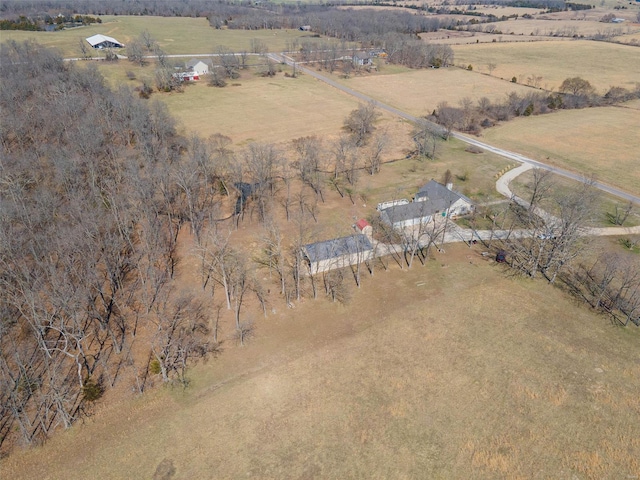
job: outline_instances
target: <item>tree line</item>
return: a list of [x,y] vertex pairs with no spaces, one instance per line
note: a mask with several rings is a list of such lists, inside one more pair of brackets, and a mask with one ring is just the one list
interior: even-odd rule
[[[175,279],[177,237],[189,210],[189,202],[181,190],[180,171],[185,143],[176,133],[174,122],[162,103],[145,103],[126,88],[111,90],[94,67],[80,68],[65,62],[53,52],[29,43],[9,43],[2,46],[0,107],[11,114],[2,116],[0,175],[0,311],[0,447],[42,441],[58,426],[67,427],[82,416],[88,405],[122,376],[128,377],[138,392],[148,387],[149,362],[158,362],[164,379],[181,378],[187,361],[215,349],[200,314],[199,300],[188,292],[182,292]],[[138,336],[140,331],[151,332],[143,341]]]
[[[440,102],[435,110],[427,118],[440,124],[449,132],[457,130],[475,134],[479,134],[483,128],[488,128],[502,121],[507,121],[515,117],[545,114],[561,109],[576,109],[610,105],[627,101],[640,97],[640,87],[631,90],[621,87],[612,87],[602,95],[598,94],[593,86],[586,80],[580,77],[571,77],[564,80],[560,86],[557,93],[536,90],[525,94],[510,92],[502,102],[493,102],[486,97],[482,97],[475,102],[466,97],[460,100],[458,105],[450,105],[446,102]],[[534,88],[540,88],[541,77],[532,76],[525,81]],[[515,84],[518,80],[514,77],[511,81]]]

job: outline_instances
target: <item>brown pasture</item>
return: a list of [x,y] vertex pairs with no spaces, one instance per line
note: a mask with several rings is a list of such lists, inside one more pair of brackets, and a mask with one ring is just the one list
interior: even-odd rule
[[517,42],[522,43],[528,43],[553,40],[556,41],[569,40],[569,38],[550,37],[542,35],[531,36],[529,35],[507,35],[464,30],[458,31],[451,31],[442,29],[436,32],[423,33],[419,34],[420,38],[428,42],[433,43],[452,45],[463,45],[483,43],[513,43]]
[[[13,40],[19,41],[33,40],[48,47],[55,47],[66,57],[80,56],[78,42],[92,35],[99,33],[114,37],[125,44],[137,37],[146,30],[167,54],[200,54],[215,53],[217,46],[225,46],[234,51],[250,51],[251,39],[261,40],[272,51],[285,51],[288,41],[302,38],[309,33],[296,30],[259,30],[249,31],[245,30],[213,29],[206,18],[135,16],[100,16],[104,23],[83,27],[79,27],[56,32],[2,31],[2,41]],[[93,56],[98,57],[103,56],[102,52],[94,51]]]
[[640,62],[638,62],[638,49],[634,47],[604,42],[580,41],[553,41],[529,43],[498,43],[454,46],[456,65],[472,65],[481,72],[488,72],[488,64],[493,63],[497,66],[492,75],[507,79],[525,77],[532,75],[542,76],[541,86],[556,90],[565,78],[579,76],[587,80],[603,94],[612,86],[617,86],[632,89],[640,77]]
[[512,19],[502,22],[497,22],[479,25],[478,28],[486,32],[490,27],[500,31],[502,36],[502,41],[510,41],[510,35],[539,36],[558,37],[591,36],[597,34],[601,34],[609,36],[614,33],[623,34],[630,34],[640,30],[640,25],[602,23],[597,20],[585,20],[569,19],[547,20],[546,19]]
[[510,149],[540,160],[544,162],[588,175],[594,175],[599,181],[622,188],[631,193],[637,194],[640,190],[640,171],[639,167],[640,137],[635,133],[640,130],[640,101],[634,101],[627,105],[615,107],[604,107],[581,110],[559,111],[552,114],[532,117],[522,117],[484,131],[484,140],[488,143]]
[[[156,97],[162,100],[184,128],[184,132],[193,132],[206,137],[214,133],[221,133],[230,137],[235,145],[240,146],[250,142],[263,142],[280,143],[304,136],[335,137],[341,134],[344,120],[352,110],[358,106],[357,100],[310,77],[287,78],[281,73],[272,78],[263,78],[248,70],[241,79],[229,81],[229,86],[222,88],[209,87],[204,80],[188,87],[181,93],[161,94]],[[398,119],[386,115],[380,122],[380,128],[393,128]]]
[[458,102],[463,98],[468,97],[475,101],[482,97],[487,97],[493,101],[503,100],[509,92],[515,91],[521,94],[528,92],[528,87],[511,83],[498,78],[481,75],[461,69],[450,68],[415,70],[405,73],[393,75],[375,75],[363,77],[355,77],[348,80],[341,80],[345,85],[371,96],[379,100],[417,116],[429,115],[437,107],[438,103],[445,101],[454,106],[458,106]]
[[173,463],[176,479],[257,477],[262,478],[629,478],[640,475],[640,388],[636,380],[638,329],[613,328],[606,319],[569,300],[562,291],[549,285],[508,276],[502,267],[482,259],[479,248],[449,247],[423,268],[379,270],[354,291],[351,302],[345,306],[321,299],[302,301],[294,310],[278,307],[266,318],[257,318],[257,336],[244,348],[227,341],[223,356],[191,370],[192,384],[189,389],[159,389],[136,399],[125,398],[103,407],[90,419],[57,436],[45,446],[18,453],[0,462],[1,478],[87,479],[151,478],[162,461]]

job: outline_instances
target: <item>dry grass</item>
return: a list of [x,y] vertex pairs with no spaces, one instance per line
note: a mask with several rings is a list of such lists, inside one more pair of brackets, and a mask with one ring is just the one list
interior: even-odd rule
[[287,78],[280,74],[273,78],[257,77],[249,70],[242,79],[230,81],[230,85],[222,89],[208,86],[204,81],[188,87],[183,92],[156,96],[168,105],[170,110],[183,126],[186,132],[194,132],[206,137],[214,133],[221,133],[230,137],[237,146],[251,141],[270,142],[280,142],[307,135],[334,136],[340,133],[345,118],[358,104],[356,100],[345,94],[341,93],[310,77]]
[[640,190],[640,172],[637,167],[640,148],[640,136],[634,133],[640,129],[640,102],[636,101],[622,107],[606,107],[556,112],[552,114],[526,118],[522,117],[485,131],[484,138],[487,143],[498,145],[540,160],[544,162],[588,175],[594,174],[599,181],[622,188],[636,195]]
[[[602,193],[596,206],[594,222],[594,227],[610,227],[617,226],[611,221],[615,216],[616,208],[622,211],[628,206],[628,202],[625,202],[618,198]],[[565,196],[579,187],[578,182],[556,175],[552,175],[551,180],[553,188],[549,195],[547,200],[542,203],[542,208],[554,214],[559,214],[558,207],[559,201]],[[530,198],[532,192],[531,188],[533,184],[534,177],[533,170],[528,170],[511,182],[510,187],[515,194],[525,199]],[[638,207],[635,207],[627,220],[624,224],[625,227],[635,226],[640,224],[640,217],[638,214]]]
[[602,42],[576,41],[551,41],[521,44],[517,43],[500,43],[454,46],[456,64],[463,65],[472,64],[477,71],[488,72],[487,64],[492,63],[498,65],[492,75],[506,79],[525,77],[532,75],[542,76],[541,86],[545,86],[550,89],[557,89],[565,78],[578,75],[587,80],[602,93],[612,86],[617,86],[632,89],[640,77],[640,65],[637,48],[628,46]]
[[[234,51],[250,50],[250,42],[253,37],[264,42],[271,51],[284,51],[288,41],[309,34],[295,30],[260,30],[256,31],[217,29],[212,28],[206,18],[130,16],[102,16],[103,23],[56,32],[34,32],[2,31],[2,41],[13,40],[19,41],[33,39],[43,45],[59,49],[65,57],[80,55],[77,41],[98,33],[112,36],[125,44],[147,30],[167,54],[199,54],[214,53],[217,46],[223,45]],[[94,52],[94,56],[102,56],[101,52]]]
[[565,19],[552,20],[536,19],[520,19],[516,20],[510,20],[503,22],[497,22],[480,25],[480,27],[484,32],[489,28],[494,28],[502,33],[502,41],[510,41],[510,35],[521,35],[533,37],[542,36],[550,37],[557,36],[567,37],[580,36],[592,36],[597,34],[608,35],[618,32],[621,34],[628,34],[640,30],[640,27],[636,26],[621,24],[602,23],[597,19],[587,20]]
[[430,114],[437,106],[439,102],[446,101],[453,106],[458,106],[459,100],[465,97],[469,97],[475,100],[485,96],[494,101],[504,99],[509,92],[515,91],[521,94],[530,91],[527,87],[506,82],[499,79],[455,68],[415,70],[409,72],[393,75],[375,75],[363,77],[357,77],[347,80],[339,80],[349,87],[362,92],[388,104],[417,116]]
[[192,389],[158,391],[137,400],[120,401],[102,411],[84,425],[78,425],[41,448],[19,453],[2,462],[2,478],[150,478],[161,462],[173,461],[177,478],[440,478],[602,478],[631,478],[640,474],[640,392],[636,377],[638,329],[612,329],[604,319],[570,302],[560,291],[543,283],[505,277],[500,267],[483,262],[478,251],[453,246],[426,267],[381,272],[366,280],[347,307],[323,301],[305,301],[293,310],[281,310],[258,322],[258,336],[245,348],[229,346],[221,359],[194,368]]
[[483,43],[512,43],[516,42],[529,43],[544,41],[568,41],[572,39],[568,38],[561,38],[540,36],[518,35],[506,35],[468,31],[460,31],[438,30],[440,31],[419,34],[420,38],[429,42],[434,43],[453,45],[465,45]]

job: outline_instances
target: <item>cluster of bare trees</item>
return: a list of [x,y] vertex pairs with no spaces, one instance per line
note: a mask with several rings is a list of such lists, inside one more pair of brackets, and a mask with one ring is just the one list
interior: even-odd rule
[[482,129],[493,126],[496,122],[509,120],[515,117],[549,113],[558,109],[565,109],[582,108],[606,105],[627,101],[640,97],[640,88],[631,90],[620,87],[612,87],[602,96],[596,94],[594,89],[589,82],[579,77],[573,77],[565,80],[561,85],[558,93],[535,91],[522,95],[515,92],[509,93],[503,102],[491,102],[487,97],[483,97],[475,102],[468,98],[461,99],[457,105],[450,105],[446,102],[439,103],[436,109],[429,118],[443,126],[447,132],[458,130],[478,134]]
[[387,53],[387,60],[391,63],[403,65],[411,68],[442,67],[446,67],[454,64],[454,54],[453,50],[449,45],[439,44],[432,44],[424,41],[411,38],[404,35],[394,34],[389,34],[384,37],[382,45]]
[[[176,135],[173,121],[161,103],[146,104],[126,90],[111,91],[94,67],[78,68],[36,45],[11,43],[2,47],[0,107],[11,114],[2,116],[0,168],[0,311],[0,448],[20,440],[26,443],[43,440],[57,426],[67,426],[80,417],[86,404],[123,376],[132,379],[133,387],[141,392],[147,387],[150,362],[156,362],[164,380],[184,380],[184,366],[195,357],[200,357],[215,347],[207,332],[209,327],[197,298],[177,291],[174,280],[178,257],[176,248],[179,231],[188,222],[195,231],[204,220],[199,215],[211,207],[213,190],[203,186],[205,175],[215,175],[213,167],[199,158],[197,141],[186,142]],[[139,340],[139,331],[149,332],[153,341]],[[190,155],[180,155],[186,147]]]
[[586,302],[593,308],[599,311],[610,315],[615,322],[626,327],[631,322],[640,327],[640,266],[637,259],[628,255],[624,256],[619,254],[601,253],[591,265],[580,264],[562,276],[565,283],[570,286],[573,294]]
[[508,252],[510,265],[519,272],[533,278],[540,272],[550,283],[554,283],[559,275],[567,268],[583,249],[587,229],[592,226],[599,202],[599,192],[594,186],[592,180],[586,179],[579,185],[560,197],[554,197],[551,193],[554,187],[551,172],[534,168],[528,198],[524,200],[518,198],[509,204],[502,215],[495,215],[494,227],[507,232],[501,236],[502,247]]

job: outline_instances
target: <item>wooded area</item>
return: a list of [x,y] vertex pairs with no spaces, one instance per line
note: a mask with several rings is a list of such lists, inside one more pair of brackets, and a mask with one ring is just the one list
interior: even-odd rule
[[[214,348],[197,300],[174,285],[177,234],[194,207],[182,188],[180,167],[192,157],[181,155],[186,142],[176,135],[173,120],[161,103],[146,104],[125,88],[112,92],[94,68],[78,68],[34,44],[11,44],[2,47],[0,109],[11,114],[2,116],[0,179],[1,236],[0,241],[0,406],[0,445],[4,448],[18,440],[28,443],[43,440],[57,425],[68,426],[81,416],[87,403],[98,398],[104,389],[115,384],[125,369],[140,393],[146,388],[149,364],[155,361],[164,378],[180,377],[189,358],[202,356]],[[138,341],[140,330],[150,334]]]

